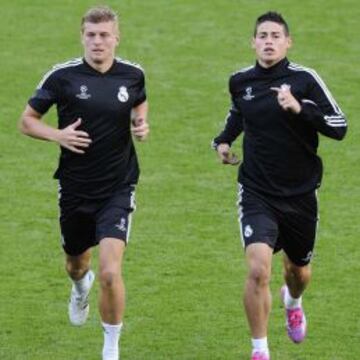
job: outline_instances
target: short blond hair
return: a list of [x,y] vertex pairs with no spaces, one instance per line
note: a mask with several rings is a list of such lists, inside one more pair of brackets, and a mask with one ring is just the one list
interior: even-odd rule
[[91,8],[86,12],[82,18],[81,23],[81,31],[85,30],[84,29],[84,24],[87,23],[94,23],[96,24],[104,22],[110,22],[108,21],[114,22],[117,26],[118,28],[118,16],[116,12],[109,7],[107,6],[97,6]]

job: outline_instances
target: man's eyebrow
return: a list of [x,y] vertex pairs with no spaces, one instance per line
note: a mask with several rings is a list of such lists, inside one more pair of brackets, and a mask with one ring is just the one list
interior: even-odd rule
[[271,34],[279,34],[282,32],[280,31],[261,31],[257,33],[260,34],[266,34],[270,33]]

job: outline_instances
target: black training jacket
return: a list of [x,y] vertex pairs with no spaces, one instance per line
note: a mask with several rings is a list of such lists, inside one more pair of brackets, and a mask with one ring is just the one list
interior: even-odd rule
[[[344,115],[319,75],[314,70],[289,62],[286,58],[270,68],[263,68],[257,63],[253,66],[241,70],[230,77],[229,86],[232,102],[232,106],[225,120],[225,128],[213,141],[214,148],[221,143],[231,144],[243,131],[243,160],[239,169],[238,180],[245,188],[274,196],[285,197],[295,196],[309,193],[320,186],[322,175],[322,163],[320,158],[317,154],[318,142],[318,133],[340,141],[346,134],[347,124]],[[300,102],[302,109],[299,114],[294,114],[281,108],[277,100],[277,93],[270,88],[282,86],[288,86],[296,99]]]

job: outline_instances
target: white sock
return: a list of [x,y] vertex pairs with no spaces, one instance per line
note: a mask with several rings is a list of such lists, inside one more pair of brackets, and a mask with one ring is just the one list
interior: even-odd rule
[[302,298],[301,296],[298,298],[293,298],[290,293],[287,286],[286,287],[284,299],[285,307],[288,309],[293,309],[301,307],[302,302]]
[[118,358],[119,356],[119,339],[121,334],[122,324],[122,323],[114,325],[103,323],[102,324],[104,332],[103,358],[105,359],[110,356],[112,357],[110,358]]
[[268,346],[267,337],[263,337],[265,338],[260,338],[256,339],[252,338],[251,340],[253,349],[253,353],[257,351],[260,351],[265,353],[268,355],[269,355],[269,351]]
[[85,292],[89,288],[90,282],[90,270],[88,270],[82,278],[78,280],[72,280],[76,290],[78,294],[81,294]]

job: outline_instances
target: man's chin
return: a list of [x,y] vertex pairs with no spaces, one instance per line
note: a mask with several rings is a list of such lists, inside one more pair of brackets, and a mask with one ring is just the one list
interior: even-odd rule
[[103,57],[93,56],[91,57],[90,58],[91,62],[93,62],[95,64],[100,65],[104,63],[105,62]]

